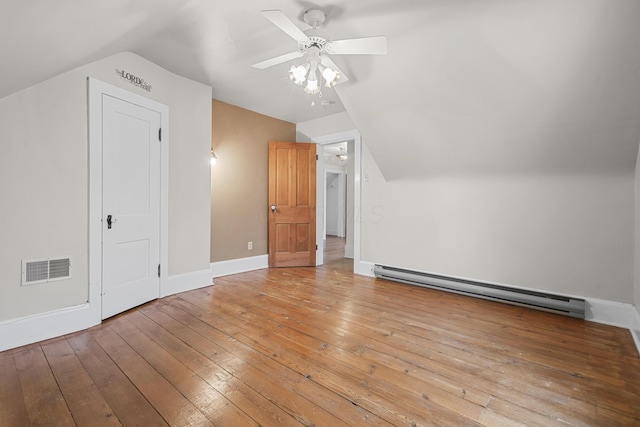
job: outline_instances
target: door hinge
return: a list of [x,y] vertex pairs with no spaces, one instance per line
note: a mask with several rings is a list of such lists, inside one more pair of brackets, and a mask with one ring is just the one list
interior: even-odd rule
[[315,247],[316,251],[318,250],[318,246],[316,243]]
[[158,278],[162,277],[161,276],[161,266],[162,265],[158,264],[157,275],[158,273]]
[[159,128],[159,140],[161,143],[161,134],[162,136],[161,131],[163,129]]
[[316,154],[316,155],[316,159],[318,162],[319,158],[318,154]]

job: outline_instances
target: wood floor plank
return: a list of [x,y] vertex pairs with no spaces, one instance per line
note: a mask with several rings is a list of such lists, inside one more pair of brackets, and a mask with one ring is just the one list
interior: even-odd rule
[[[237,358],[220,347],[216,344],[202,346],[194,343],[192,334],[191,339],[180,334],[181,339],[187,339],[190,345],[196,344],[196,348],[206,354],[214,363],[201,366],[196,365],[192,367],[211,385],[224,391],[226,397],[250,416],[258,423],[262,425],[300,425],[300,421],[295,417],[270,400],[270,397],[261,394],[254,388],[252,380],[248,384],[235,376],[236,371],[246,363],[243,359]],[[191,361],[195,359],[190,356]]]
[[94,335],[97,342],[109,355],[128,378],[132,381],[145,397],[162,416],[167,423],[174,426],[209,426],[213,425],[208,419],[161,375],[142,357],[136,352],[110,328],[101,328]]
[[0,419],[3,425],[10,426],[22,426],[29,425],[29,420],[27,411],[24,400],[22,389],[14,361],[12,352],[7,351],[0,353]]
[[[628,391],[629,387],[625,390],[621,390],[618,386],[623,382],[609,380],[608,378],[608,374],[605,373],[605,377],[616,386],[611,389],[611,393],[603,393],[607,402],[598,402],[598,404],[602,404],[613,409],[625,411],[632,416],[637,416],[637,412],[634,408],[627,405],[624,402],[630,401],[625,394],[633,393],[633,387]],[[584,380],[589,381],[589,378],[583,375],[577,374],[572,374],[572,382],[567,384],[567,388],[575,387],[576,377],[578,381]],[[545,356],[543,355],[534,361],[530,366],[533,366],[537,368],[541,361]],[[468,342],[461,347],[466,351],[469,350]],[[543,382],[548,382],[547,376],[541,375],[540,377],[544,379]],[[519,347],[518,352],[527,356]],[[397,337],[403,332],[401,332],[394,335]],[[578,364],[574,359],[573,364]],[[537,376],[529,377],[535,379]],[[301,307],[297,307],[298,310],[301,310]],[[514,376],[513,378],[518,378],[518,376]],[[574,319],[566,319],[570,321]],[[383,335],[387,333],[383,331]],[[632,372],[630,376],[634,376]],[[595,412],[595,408],[593,408],[593,412]],[[551,315],[544,314],[548,316],[553,316]],[[502,352],[496,354],[502,354]]]
[[[253,384],[256,377],[266,375],[267,379],[272,378],[287,379],[279,383],[287,389],[287,393],[298,395],[317,405],[317,409],[302,409],[296,412],[299,419],[307,418],[305,413],[310,413],[314,415],[314,419],[309,420],[317,425],[342,425],[341,421],[330,414],[332,412],[351,426],[355,423],[381,425],[372,414],[357,413],[353,405],[346,405],[343,400],[338,400],[335,395],[328,395],[327,390],[310,384],[300,385],[304,381],[308,381],[301,375],[297,375],[283,366],[275,363],[270,358],[262,356],[246,346],[240,349],[236,346],[234,350],[242,354],[242,359],[247,363],[239,364],[240,368],[233,370],[233,375],[246,383]],[[196,337],[195,341],[186,337],[178,330],[177,335],[191,344],[179,353],[184,353],[202,348],[204,353],[209,353],[210,342],[200,335]],[[164,327],[171,329],[171,319],[152,308],[147,308],[143,313],[163,323]],[[223,349],[216,348],[214,358],[219,361],[221,351],[227,353],[222,362],[223,364],[232,363],[228,357],[232,354]],[[162,335],[167,330],[146,323],[145,330]],[[166,336],[160,339],[163,344],[170,347],[175,347]],[[136,319],[136,324],[145,323],[139,315]],[[314,420],[323,412],[325,419]],[[267,397],[266,391],[260,391],[263,396]],[[203,346],[202,340],[206,340]],[[294,413],[290,409],[289,413]]]
[[[112,323],[111,327],[117,333],[138,352],[147,355],[146,360],[209,419],[216,425],[257,425],[258,423],[239,409],[223,395],[227,388],[227,383],[218,389],[204,379],[220,373],[221,369],[203,358],[196,361],[196,357],[192,356],[189,360],[184,361],[176,357],[164,346],[166,342],[161,339],[159,344],[136,328],[134,324],[139,325],[152,335],[153,326],[149,326],[142,315],[133,313]],[[277,409],[266,400],[263,405],[267,407],[263,411],[276,414]],[[220,377],[218,374],[214,384],[218,385]],[[286,418],[286,414],[279,414],[281,418]]]
[[22,391],[31,426],[76,426],[73,418],[48,364],[40,346],[29,346],[21,351],[14,353],[15,366],[19,377]]
[[[604,395],[610,396],[609,401],[611,405],[616,406],[628,400],[620,396],[621,391],[617,388]],[[425,344],[426,349],[439,345],[438,342],[444,342],[450,339],[444,336],[440,336]],[[518,378],[522,378],[522,375],[518,375],[514,368],[511,370],[515,371],[510,373],[506,372],[497,371],[496,374],[515,379]],[[556,406],[555,402],[559,399],[566,400],[562,392],[562,388],[558,386],[560,393],[549,398],[549,402]],[[532,391],[532,396],[537,396],[538,400],[545,394],[549,394],[551,392],[539,388]],[[470,348],[468,340],[463,347],[466,347],[462,354],[463,358],[465,354],[473,354],[477,356],[479,352],[478,348],[470,352]],[[536,377],[542,378],[544,383],[549,385],[549,375],[540,374],[532,377],[535,381]],[[536,364],[526,367],[530,374],[532,369],[538,373],[542,368]],[[576,382],[575,378],[572,378],[570,383],[566,384],[566,387],[569,391],[576,386]],[[443,353],[447,353],[449,356],[452,355],[453,347],[442,348]],[[396,339],[402,336],[403,332],[398,332],[401,327],[396,326],[396,332],[394,336]],[[405,342],[409,344],[412,340],[415,341],[419,337],[413,336],[411,337],[405,337]],[[262,304],[262,306],[267,306],[273,309],[274,305],[277,305],[277,301],[273,301],[267,304]],[[369,336],[370,340],[369,343],[376,342],[377,336],[374,334]],[[507,359],[505,357],[498,366],[503,370],[502,366],[507,363]],[[582,407],[574,411],[580,413],[584,413],[584,408]],[[236,289],[233,294],[237,296],[239,293]],[[592,413],[596,413],[595,408],[592,408]],[[222,298],[233,298],[228,295]],[[354,320],[352,315],[352,325]],[[565,408],[568,406],[564,406],[561,408]],[[524,362],[519,365],[522,366]],[[632,409],[627,408],[628,411]],[[495,353],[489,353],[490,355]],[[517,387],[522,387],[521,385]],[[503,352],[498,353],[502,354]]]
[[[426,386],[433,390],[430,396],[431,400],[449,408],[455,412],[461,412],[457,405],[467,405],[470,413],[474,408],[476,412],[474,419],[489,419],[496,416],[489,411],[484,410],[482,404],[492,398],[491,394],[479,392],[479,396],[474,396],[474,390],[463,387],[444,377],[437,378],[437,373],[430,376],[424,376],[421,380],[408,375],[401,376],[402,381],[398,381],[398,385],[410,391]],[[386,379],[399,380],[399,371],[381,364],[374,360],[345,351],[337,346],[324,344],[323,341],[330,342],[333,338],[329,333],[318,341],[314,335],[323,335],[321,331],[306,330],[298,334],[295,327],[288,330],[282,330],[282,334],[298,344],[302,344],[306,342],[309,348],[317,348],[323,345],[323,353],[329,355],[333,354],[335,358],[348,363],[354,368],[359,370],[363,373],[367,373],[378,376],[384,375]],[[257,310],[262,313],[262,325],[267,321],[277,321],[270,317],[267,310],[261,308],[272,304],[262,304],[251,308],[252,313]],[[531,426],[536,418],[539,425],[544,425],[548,422],[547,417],[531,412],[527,423]],[[527,412],[520,407],[513,405],[514,411],[518,413],[522,418]],[[225,302],[229,302],[232,296],[225,296]],[[272,329],[282,329],[282,325],[278,324]],[[477,407],[469,406],[464,401],[469,401]],[[504,411],[509,404],[505,402],[502,406]],[[499,398],[493,397],[494,402]],[[251,320],[249,323],[258,323]],[[353,346],[352,342],[348,346]],[[483,416],[484,411],[487,415]]]
[[[134,347],[144,351],[150,365],[159,369],[159,373],[168,376],[168,382],[177,381],[188,382],[184,385],[184,389],[195,389],[200,391],[204,388],[209,391],[213,389],[207,384],[203,384],[193,377],[192,371],[179,363],[173,363],[174,359],[164,352],[162,352],[165,357],[159,357],[160,348],[156,346],[144,349],[139,344],[141,337],[137,333],[137,339],[133,337],[134,332],[123,330],[121,321],[114,321],[112,327],[116,333],[124,333],[123,338]],[[262,414],[259,418],[262,422],[286,426],[301,425],[296,419],[263,396],[252,387],[248,387],[238,382],[234,382],[234,378],[223,374],[219,371],[215,371],[215,385],[223,387],[227,395],[235,395],[231,390],[236,389],[241,395],[251,399],[251,414]],[[176,389],[182,388],[182,385],[175,384]],[[212,373],[204,376],[208,380]],[[220,383],[221,377],[226,380]]]
[[[326,387],[362,405],[374,405],[378,410],[385,409],[388,413],[387,421],[394,423],[411,424],[416,422],[425,423],[429,420],[453,421],[458,425],[473,425],[472,420],[466,419],[451,411],[446,410],[433,402],[423,398],[422,394],[416,392],[412,397],[389,382],[379,381],[372,384],[367,375],[354,370],[349,366],[337,360],[330,360],[317,354],[312,350],[285,338],[252,326],[247,322],[240,321],[234,325],[243,330],[234,334],[236,338],[255,348],[259,348],[265,354],[275,350],[278,360],[308,377],[320,382]],[[224,330],[232,319],[228,318],[223,322],[219,322],[216,315],[208,312],[200,304],[206,304],[202,295],[192,294],[188,302],[200,308],[201,314],[200,318],[218,329]],[[285,339],[286,345],[281,344],[280,339]],[[188,304],[184,309],[193,310]]]
[[[595,412],[595,408],[593,408],[594,413]],[[625,399],[621,400],[624,401],[624,400]],[[570,320],[570,319],[569,318],[569,320]],[[614,400],[615,400],[615,399],[614,398]],[[556,406],[557,406],[557,405],[556,404]]]
[[[406,378],[402,385],[412,388],[411,378],[415,378],[439,388],[453,395],[458,395],[477,404],[486,404],[490,399],[494,407],[500,399],[490,394],[496,387],[495,382],[483,381],[477,378],[473,381],[484,385],[486,392],[479,388],[468,386],[469,376],[463,373],[457,374],[451,372],[446,365],[441,363],[432,369],[427,370],[422,366],[426,361],[410,356],[402,360],[392,356],[398,352],[396,347],[386,345],[386,351],[365,351],[366,347],[365,342],[370,343],[369,339],[363,340],[361,344],[356,340],[352,340],[353,336],[347,334],[338,336],[330,334],[320,328],[312,327],[302,322],[298,322],[288,319],[280,321],[291,328],[307,335],[317,337],[327,342],[333,341],[336,345],[327,347],[325,353],[337,352],[336,357],[343,359],[351,357],[343,351],[351,351],[362,359],[363,369],[367,370],[371,366],[387,368],[406,373]],[[566,405],[557,405],[557,399],[545,405],[541,414],[559,419],[566,419],[570,415],[565,411]],[[515,399],[514,410],[521,412],[520,406],[526,406],[531,400],[532,396],[522,394],[516,389],[502,390],[503,395],[511,396],[515,393],[520,394],[519,398]],[[594,422],[593,418],[586,417],[583,412],[572,414],[574,421],[581,420]],[[273,309],[272,304],[255,307],[251,311],[264,310],[261,306],[268,306]],[[502,411],[505,412],[508,404],[502,403]],[[565,400],[565,396],[556,396]],[[289,331],[283,332],[290,336]],[[408,358],[412,363],[405,362]],[[540,422],[546,422],[544,417]],[[366,356],[373,353],[373,357]],[[449,375],[440,375],[444,373]]]
[[94,328],[88,332],[77,333],[67,337],[67,341],[96,386],[121,422],[125,426],[155,426],[159,427],[168,425],[163,418],[120,369],[93,337]]
[[41,345],[42,349],[49,364],[76,424],[81,425],[110,426],[121,426],[120,422],[84,368],[66,340],[58,340]]
[[[269,355],[265,355],[239,341],[234,339],[197,318],[192,317],[189,313],[178,310],[171,306],[162,306],[163,311],[148,309],[144,312],[173,332],[191,346],[226,368],[230,374],[238,375],[245,365],[239,361],[244,361],[267,373],[309,400],[313,401],[326,410],[331,410],[345,422],[351,425],[369,425],[384,426],[389,424],[375,415],[352,403],[311,381],[300,373],[290,369],[274,360]],[[197,332],[195,335],[186,333],[185,328],[177,325],[186,325],[188,331]]]
[[0,353],[0,426],[49,425],[90,425],[157,426],[176,425],[263,426],[514,426],[640,426],[640,357],[629,331],[605,325],[353,274],[352,261],[344,258],[344,239],[328,238],[324,267],[313,268],[264,269],[215,279],[215,285],[171,296],[125,312],[85,331]]

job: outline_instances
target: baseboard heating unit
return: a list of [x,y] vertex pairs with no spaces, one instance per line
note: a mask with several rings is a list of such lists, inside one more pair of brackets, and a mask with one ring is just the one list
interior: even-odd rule
[[498,285],[472,281],[379,265],[375,265],[373,270],[375,277],[413,285],[421,286],[484,299],[511,304],[578,318],[584,319],[586,304],[584,300],[534,291],[525,290]]

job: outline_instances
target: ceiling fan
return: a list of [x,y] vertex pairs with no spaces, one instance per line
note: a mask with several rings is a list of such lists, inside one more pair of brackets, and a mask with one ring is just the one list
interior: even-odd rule
[[374,54],[387,54],[387,37],[381,36],[340,40],[332,40],[327,33],[318,27],[324,23],[326,17],[324,11],[317,9],[310,9],[305,12],[303,18],[312,28],[304,31],[297,26],[280,10],[269,10],[261,11],[262,15],[292,38],[298,43],[298,50],[253,64],[254,68],[263,69],[299,58],[304,58],[304,63],[300,65],[292,65],[289,71],[289,77],[295,83],[302,86],[305,92],[315,94],[320,92],[320,86],[317,73],[319,72],[325,82],[324,87],[332,87],[340,83],[346,82],[348,78],[340,71],[329,55]]

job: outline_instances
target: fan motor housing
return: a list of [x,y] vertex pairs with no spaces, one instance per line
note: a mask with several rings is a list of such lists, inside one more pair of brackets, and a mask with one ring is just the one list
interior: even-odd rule
[[325,37],[313,36],[309,35],[309,39],[303,42],[299,42],[298,46],[299,50],[303,52],[307,52],[311,47],[317,48],[321,53],[326,52],[326,49],[328,41]]
[[304,21],[315,29],[316,28],[324,23],[326,17],[325,13],[321,10],[317,9],[310,9],[305,12],[303,17]]

